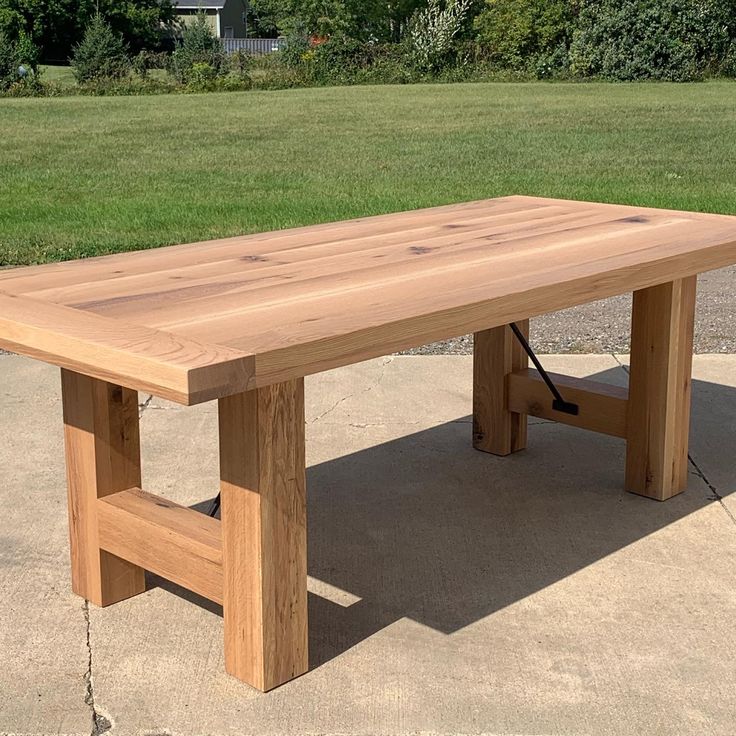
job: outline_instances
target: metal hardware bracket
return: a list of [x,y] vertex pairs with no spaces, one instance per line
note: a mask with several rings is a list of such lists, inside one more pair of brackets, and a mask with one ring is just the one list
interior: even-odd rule
[[510,323],[510,327],[519,342],[542,377],[553,396],[552,408],[556,411],[572,415],[579,415],[579,408],[578,404],[565,401],[561,394],[544,368],[516,323]]

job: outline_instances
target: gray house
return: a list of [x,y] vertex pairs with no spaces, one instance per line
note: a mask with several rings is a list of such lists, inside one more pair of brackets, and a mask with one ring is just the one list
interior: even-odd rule
[[192,21],[198,12],[204,12],[212,27],[213,32],[218,38],[229,39],[242,39],[247,37],[247,18],[246,14],[247,8],[246,0],[173,0],[172,4],[176,10],[176,21],[183,26]]

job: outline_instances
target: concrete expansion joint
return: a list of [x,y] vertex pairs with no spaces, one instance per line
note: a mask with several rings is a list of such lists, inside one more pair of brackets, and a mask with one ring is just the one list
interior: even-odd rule
[[[714,485],[709,481],[704,472],[696,462],[691,454],[688,454],[688,460],[693,469],[693,471],[707,486],[711,493],[710,500],[717,501],[721,507],[725,512],[732,522],[736,525],[736,517],[726,505],[722,496]],[[618,357],[615,353],[610,353],[614,359],[625,372],[629,375],[630,371],[629,367],[620,361]]]
[[[719,492],[715,486],[709,480],[702,469],[695,461],[692,455],[688,453],[688,460],[693,469],[693,471],[707,486],[711,493],[709,500],[716,501],[724,511],[732,522],[736,525],[736,517],[724,502],[723,496]],[[621,362],[615,353],[611,353],[612,357],[627,374],[630,375],[630,370],[628,366]]]
[[[145,411],[148,413],[153,412],[176,412],[180,410],[181,406],[177,405],[173,406],[165,405],[161,406],[150,404],[145,407]],[[141,417],[143,413],[143,408],[140,413]],[[140,406],[143,407],[143,404]]]
[[420,422],[415,421],[413,422],[382,422],[364,423],[348,422],[347,426],[351,428],[360,429],[365,429],[383,427],[395,425],[402,426],[418,426]]
[[724,499],[717,489],[708,479],[703,471],[693,458],[689,453],[688,459],[696,475],[706,484],[712,495],[709,498],[709,500],[717,501],[732,522],[736,525],[736,518],[729,508],[724,502]]
[[98,736],[111,730],[112,726],[111,720],[101,713],[96,702],[95,698],[93,676],[93,655],[91,641],[91,630],[89,601],[85,600],[83,606],[86,630],[86,644],[88,656],[87,667],[84,678],[85,682],[85,693],[84,702],[90,707],[92,724],[91,725],[90,736]]

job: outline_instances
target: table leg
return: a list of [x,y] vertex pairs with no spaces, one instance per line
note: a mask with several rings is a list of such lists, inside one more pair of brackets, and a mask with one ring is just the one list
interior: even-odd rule
[[100,549],[97,520],[97,499],[141,484],[138,403],[137,392],[66,370],[61,370],[67,473],[72,585],[74,592],[99,606],[106,606],[145,591],[144,569]]
[[[528,364],[527,356],[513,334],[509,326],[505,325],[475,333],[473,359],[473,444],[476,449],[498,455],[504,456],[525,448],[527,440],[527,416],[507,410],[507,376],[514,371],[526,368]],[[528,336],[529,320],[516,322],[523,333]]]
[[264,691],[277,686],[308,670],[305,446],[304,413],[304,383],[302,378],[220,399],[219,405],[224,592],[225,664],[228,673]]
[[694,276],[635,292],[633,305],[626,474],[626,490],[660,500],[664,500],[684,490],[687,484],[688,448],[696,277]]

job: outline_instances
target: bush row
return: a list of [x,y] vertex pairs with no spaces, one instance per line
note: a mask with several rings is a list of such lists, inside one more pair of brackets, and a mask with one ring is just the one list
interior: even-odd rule
[[[365,42],[337,32],[328,38],[294,33],[285,51],[257,58],[240,53],[227,56],[202,15],[187,28],[179,45],[170,55],[143,51],[131,59],[123,42],[100,16],[95,16],[74,54],[74,70],[79,86],[70,90],[43,83],[35,72],[37,56],[27,38],[11,42],[0,34],[0,90],[8,94],[57,94],[73,92],[99,94],[143,94],[161,92],[284,88],[300,86],[541,78],[597,78],[627,81],[649,79],[690,82],[711,75],[736,76],[736,0],[486,0],[478,13],[476,0],[428,0],[426,8],[415,13],[398,43]],[[156,68],[166,73],[150,74]]]
[[677,81],[694,81],[709,75],[733,76],[736,72],[736,0],[487,0],[485,8],[474,21],[478,43],[491,51],[491,60],[502,66],[536,72],[540,76],[559,74],[623,81],[650,79]]
[[38,50],[25,34],[21,34],[17,39],[13,40],[0,30],[0,92],[17,90],[40,91],[37,82],[36,70],[38,65]]

